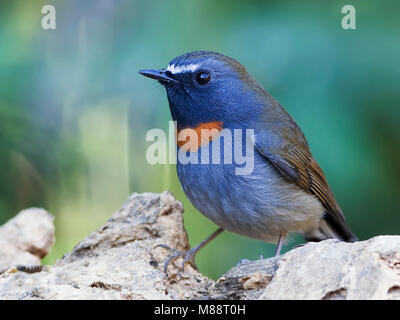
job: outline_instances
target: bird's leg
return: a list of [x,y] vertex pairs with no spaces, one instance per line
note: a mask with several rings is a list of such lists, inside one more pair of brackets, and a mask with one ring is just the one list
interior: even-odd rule
[[279,256],[280,254],[281,249],[284,241],[284,236],[285,236],[282,232],[279,236],[279,238],[276,249],[275,253],[275,257]]
[[204,240],[198,244],[198,245],[187,251],[178,251],[169,247],[169,246],[162,244],[158,244],[153,248],[160,247],[170,250],[173,253],[169,256],[164,265],[164,271],[166,275],[168,275],[167,270],[169,263],[178,258],[178,257],[182,257],[183,259],[181,267],[182,271],[183,270],[186,263],[189,263],[193,268],[198,269],[196,265],[195,264],[195,256],[199,250],[212,240],[221,233],[225,229],[219,228],[208,237]]
[[[280,254],[281,249],[283,245],[284,239],[286,234],[285,233],[281,233],[279,236],[275,253],[275,257],[279,256]],[[247,262],[250,262],[251,260],[246,259],[241,259],[236,265],[237,268],[240,264]],[[264,258],[262,254],[261,255],[260,253],[259,260],[265,259]]]

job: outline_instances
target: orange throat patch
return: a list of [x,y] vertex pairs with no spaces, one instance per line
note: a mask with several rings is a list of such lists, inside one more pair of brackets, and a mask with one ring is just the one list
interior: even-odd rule
[[218,137],[223,128],[223,121],[211,121],[213,122],[202,123],[194,128],[190,128],[190,127],[179,130],[177,130],[176,137],[177,145],[179,149],[185,152],[195,152],[202,146],[207,145],[211,141]]

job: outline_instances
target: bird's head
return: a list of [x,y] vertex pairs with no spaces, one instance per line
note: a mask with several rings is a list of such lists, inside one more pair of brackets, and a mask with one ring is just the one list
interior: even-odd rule
[[251,125],[251,120],[255,118],[260,111],[260,95],[263,90],[240,63],[229,57],[218,53],[206,51],[197,51],[182,55],[173,59],[165,69],[155,70],[141,70],[139,73],[147,77],[158,80],[166,89],[171,112],[173,120],[177,121],[178,128],[195,127],[201,124],[216,122],[223,123],[223,127],[247,127]]

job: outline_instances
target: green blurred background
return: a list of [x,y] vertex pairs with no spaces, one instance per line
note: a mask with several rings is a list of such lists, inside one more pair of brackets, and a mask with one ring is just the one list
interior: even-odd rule
[[[32,206],[44,207],[56,216],[56,243],[43,263],[52,264],[82,239],[105,222],[120,206],[131,192],[159,192],[168,189],[185,205],[184,219],[192,247],[215,230],[216,226],[196,211],[183,194],[173,165],[152,166],[146,163],[145,152],[150,143],[145,141],[145,133],[152,128],[167,129],[170,115],[165,93],[161,86],[138,75],[138,69],[164,67],[175,56],[194,50],[213,50],[232,56],[244,64],[252,75],[291,113],[306,134],[315,157],[323,168],[352,229],[363,240],[379,234],[398,234],[400,230],[400,1],[394,1],[211,1],[44,1],[1,1],[0,8],[0,225],[23,209]],[[274,246],[225,232],[196,256],[200,271],[215,279],[243,258],[252,259],[273,255]],[[57,29],[45,31],[41,27],[41,7],[52,3],[57,9]],[[341,29],[341,7],[352,3],[357,9],[357,30]],[[302,239],[295,237],[284,249],[288,250]]]

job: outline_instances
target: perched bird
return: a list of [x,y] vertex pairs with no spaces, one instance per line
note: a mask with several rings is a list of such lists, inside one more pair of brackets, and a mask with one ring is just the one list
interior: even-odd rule
[[[204,140],[201,133],[197,146],[177,141],[177,151],[185,147],[184,153],[199,158],[207,151],[206,158],[210,151],[210,147],[224,130],[250,129],[254,130],[253,144],[254,152],[249,160],[253,161],[254,168],[250,174],[238,175],[235,170],[239,164],[211,163],[182,163],[178,156],[177,171],[183,190],[191,202],[200,212],[221,227],[197,246],[186,252],[174,251],[164,265],[165,273],[170,262],[179,256],[183,257],[182,269],[187,261],[195,267],[194,257],[201,248],[224,230],[264,241],[277,243],[276,255],[279,255],[285,237],[290,233],[300,233],[308,241],[318,241],[330,238],[335,238],[344,241],[356,241],[357,239],[346,224],[344,216],[333,194],[321,169],[312,156],[304,134],[293,119],[278,102],[257,83],[239,62],[222,54],[206,51],[198,51],[185,54],[173,59],[164,70],[140,70],[140,74],[159,81],[166,89],[172,118],[176,123],[178,133],[185,129],[190,128],[197,132],[203,129],[214,129],[213,134]],[[241,139],[242,144],[248,143],[247,139]],[[220,147],[222,154],[228,150]]]

